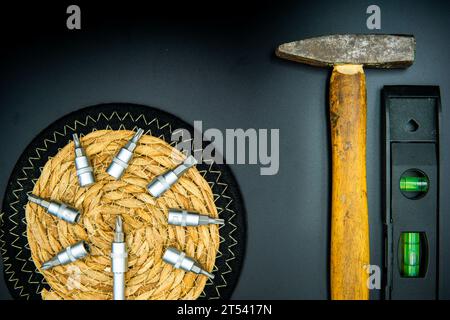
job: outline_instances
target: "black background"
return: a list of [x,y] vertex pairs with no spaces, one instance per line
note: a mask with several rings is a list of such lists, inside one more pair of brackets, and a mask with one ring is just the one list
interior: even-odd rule
[[[232,165],[242,191],[248,214],[248,243],[244,268],[233,297],[237,299],[255,298],[324,299],[328,297],[328,249],[330,172],[326,90],[329,71],[280,60],[272,54],[278,44],[312,36],[334,33],[366,33],[367,6],[374,4],[381,6],[382,32],[415,34],[417,42],[416,62],[408,70],[367,70],[368,131],[367,140],[367,169],[371,241],[371,263],[380,265],[382,261],[382,184],[380,91],[383,85],[409,84],[420,85],[440,85],[442,102],[441,153],[441,223],[442,229],[440,247],[444,257],[440,262],[441,270],[450,270],[450,199],[446,194],[450,188],[449,113],[447,108],[449,97],[449,4],[445,1],[317,1],[275,2],[190,2],[153,5],[149,2],[122,1],[118,3],[77,1],[52,4],[44,1],[1,5],[1,58],[0,113],[1,117],[0,194],[4,192],[9,175],[20,154],[36,134],[59,117],[84,106],[108,102],[127,102],[151,105],[176,115],[189,122],[202,119],[204,128],[280,128],[280,170],[277,176],[259,176],[259,166]],[[80,4],[82,12],[82,31],[68,31],[65,26],[67,5]],[[441,298],[450,298],[450,274],[441,271],[440,286]],[[0,297],[7,298],[8,294],[2,282]],[[374,291],[371,298],[379,298],[379,291]]]

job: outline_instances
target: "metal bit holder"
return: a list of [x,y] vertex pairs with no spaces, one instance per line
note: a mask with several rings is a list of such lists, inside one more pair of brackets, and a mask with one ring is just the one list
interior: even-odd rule
[[172,247],[168,247],[163,256],[163,261],[173,266],[174,268],[183,270],[188,272],[192,272],[198,274],[202,274],[206,276],[211,279],[214,279],[214,275],[208,272],[201,267],[196,261],[189,257],[184,253]]
[[80,141],[77,134],[73,134],[73,138],[75,149],[75,164],[76,172],[78,179],[80,187],[87,187],[95,183],[95,178],[93,173],[93,169],[89,160],[85,152],[84,148],[82,148]]
[[114,237],[114,242],[112,243],[111,258],[111,270],[113,273],[113,300],[125,300],[125,274],[128,268],[128,256],[123,229],[123,225],[121,217],[117,215],[116,221]]
[[65,204],[52,201],[48,201],[37,196],[32,194],[28,195],[28,200],[46,209],[48,213],[56,217],[68,222],[72,224],[78,223],[81,215],[78,210]]
[[49,260],[43,263],[41,267],[42,270],[46,270],[54,267],[60,265],[65,265],[67,264],[83,258],[90,253],[90,247],[86,242],[82,240],[66,248],[61,251],[55,256]]
[[178,226],[184,226],[182,227],[191,226],[197,226],[213,224],[220,225],[224,225],[224,220],[220,219],[212,218],[206,215],[202,215],[198,213],[194,212],[190,212],[185,210],[175,209],[169,209],[168,216],[168,224]]
[[157,198],[161,196],[165,192],[174,184],[175,184],[182,175],[190,168],[197,164],[197,160],[193,156],[189,156],[179,165],[174,169],[168,171],[163,174],[156,177],[147,185],[147,190],[153,197]]
[[124,172],[128,167],[129,163],[133,156],[133,152],[137,145],[138,140],[143,136],[144,130],[140,128],[135,134],[128,142],[124,147],[120,149],[120,150],[113,159],[110,165],[107,170],[108,174],[117,180],[121,178]]

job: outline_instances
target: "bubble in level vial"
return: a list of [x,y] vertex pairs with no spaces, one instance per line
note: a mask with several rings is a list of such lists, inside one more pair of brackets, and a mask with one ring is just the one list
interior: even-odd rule
[[427,192],[428,190],[428,179],[425,177],[421,177],[405,176],[400,178],[400,190],[408,192]]

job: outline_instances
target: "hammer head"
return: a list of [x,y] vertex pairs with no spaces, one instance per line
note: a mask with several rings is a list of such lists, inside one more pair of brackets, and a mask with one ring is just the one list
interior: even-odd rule
[[333,35],[317,37],[283,44],[278,47],[276,53],[279,57],[294,61],[316,66],[331,66],[339,64],[356,64],[376,68],[404,68],[409,66],[414,62],[415,48],[415,40],[413,36],[409,35],[353,34],[346,35]]

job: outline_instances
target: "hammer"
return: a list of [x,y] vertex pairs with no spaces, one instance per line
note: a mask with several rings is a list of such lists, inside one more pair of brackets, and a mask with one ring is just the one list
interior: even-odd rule
[[282,58],[315,66],[328,66],[333,67],[329,86],[332,168],[331,240],[330,277],[331,299],[348,300],[365,300],[369,298],[368,268],[370,255],[366,176],[366,92],[363,66],[378,68],[405,68],[413,64],[415,52],[415,38],[409,35],[351,34],[347,35],[329,35],[282,44],[277,48],[276,55]]

